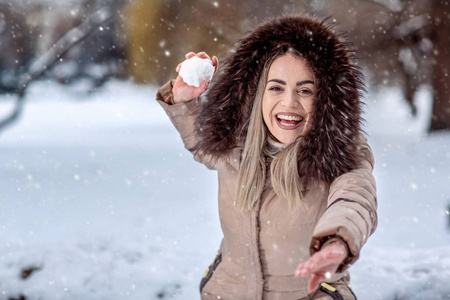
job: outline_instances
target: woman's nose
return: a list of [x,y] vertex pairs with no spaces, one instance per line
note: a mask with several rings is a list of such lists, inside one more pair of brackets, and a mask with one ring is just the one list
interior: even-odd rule
[[298,93],[291,92],[293,93],[287,93],[284,98],[282,104],[286,107],[292,108],[296,108],[300,105],[301,105],[300,101],[300,97],[296,94]]

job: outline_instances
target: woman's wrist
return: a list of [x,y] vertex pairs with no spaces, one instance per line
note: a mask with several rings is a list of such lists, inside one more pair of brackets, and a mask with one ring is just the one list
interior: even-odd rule
[[176,91],[174,94],[174,90],[175,80],[171,80],[170,83],[170,92],[165,102],[172,105],[184,102],[185,101],[180,100],[178,96],[177,94],[176,96]]
[[342,250],[345,254],[341,263],[338,269],[338,272],[342,271],[343,268],[347,263],[350,260],[351,254],[348,244],[345,242],[343,238],[337,235],[331,235],[333,236],[328,236],[324,238],[323,237],[321,248],[322,249],[332,244],[337,244],[341,246]]
[[322,244],[321,248],[323,248],[328,245],[334,243],[338,243],[344,246],[347,252],[348,255],[349,253],[349,248],[347,244],[340,236],[335,235],[326,237],[322,240]]
[[176,104],[188,102],[190,100],[192,99],[185,99],[176,93],[175,91],[175,94],[172,87],[172,91],[171,104]]

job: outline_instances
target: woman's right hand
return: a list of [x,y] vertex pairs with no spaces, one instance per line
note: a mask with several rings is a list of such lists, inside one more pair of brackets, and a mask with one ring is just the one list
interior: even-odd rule
[[[185,83],[180,75],[178,75],[175,81],[174,85],[172,89],[173,97],[173,103],[181,103],[186,102],[198,97],[206,91],[208,87],[210,80],[206,80],[198,87],[190,86]],[[185,55],[186,59],[192,58],[193,56],[197,56],[203,59],[210,59],[212,62],[215,69],[214,74],[218,68],[218,59],[214,55],[212,59],[204,52],[194,53],[195,52],[190,52]],[[176,71],[179,72],[181,67],[182,62],[176,67]]]

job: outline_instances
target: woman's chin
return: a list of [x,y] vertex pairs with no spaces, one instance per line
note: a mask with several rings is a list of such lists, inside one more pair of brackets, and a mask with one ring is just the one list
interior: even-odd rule
[[294,142],[303,136],[304,136],[304,126],[297,128],[297,130],[282,134],[274,135],[275,137],[279,142],[283,144],[288,145]]

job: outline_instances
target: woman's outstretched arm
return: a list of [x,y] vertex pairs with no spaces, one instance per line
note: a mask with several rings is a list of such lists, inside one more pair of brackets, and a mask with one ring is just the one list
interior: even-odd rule
[[372,173],[374,164],[373,154],[365,138],[361,137],[360,151],[364,154],[360,167],[344,174],[335,179],[330,187],[327,209],[317,223],[311,243],[311,258],[297,267],[296,276],[305,276],[312,274],[309,287],[311,291],[316,289],[321,281],[337,272],[342,272],[358,259],[360,250],[377,226],[377,204],[375,179]]

